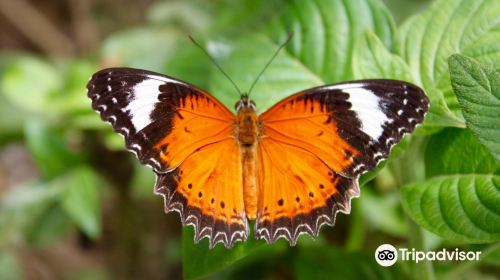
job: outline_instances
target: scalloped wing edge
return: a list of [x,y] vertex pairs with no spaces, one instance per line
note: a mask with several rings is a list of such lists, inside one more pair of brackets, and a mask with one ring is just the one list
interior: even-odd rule
[[[326,206],[314,209],[313,211],[318,210],[327,210],[328,212],[317,216],[314,220],[313,225],[306,222],[297,224],[292,234],[290,229],[284,225],[270,231],[267,227],[257,228],[258,223],[255,223],[255,238],[264,240],[269,244],[273,243],[280,238],[283,238],[289,242],[291,246],[295,246],[299,237],[304,234],[310,235],[313,239],[319,235],[321,227],[326,224],[333,227],[335,223],[337,213],[340,212],[346,214],[350,214],[351,208],[351,200],[360,196],[360,190],[358,180],[358,178],[354,179],[346,178],[352,182],[347,189],[344,196],[339,192],[329,197],[327,201],[332,201],[332,206]],[[309,216],[314,214],[309,213],[302,216]],[[292,223],[292,219],[290,219],[290,223]],[[293,217],[297,218],[298,216]]]
[[[193,226],[195,232],[194,237],[194,242],[197,243],[202,239],[206,237],[209,241],[209,248],[211,249],[215,247],[217,243],[221,243],[228,249],[234,246],[235,242],[248,240],[249,230],[248,220],[245,218],[245,224],[243,225],[235,223],[228,224],[221,220],[217,220],[207,215],[202,214],[200,209],[186,205],[186,198],[171,188],[175,188],[174,184],[164,184],[162,178],[165,178],[171,174],[160,174],[156,173],[156,181],[154,189],[154,193],[163,197],[164,201],[164,207],[165,213],[174,212],[178,212],[183,226],[189,225]],[[237,228],[230,229],[235,226]]]

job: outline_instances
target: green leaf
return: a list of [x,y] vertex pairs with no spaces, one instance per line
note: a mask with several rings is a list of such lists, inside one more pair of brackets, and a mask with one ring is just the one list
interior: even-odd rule
[[305,279],[405,279],[404,275],[398,264],[390,268],[385,268],[377,264],[372,253],[346,252],[334,247],[328,246],[309,246],[300,249],[293,266],[295,274],[298,280]]
[[4,240],[18,239],[22,233],[25,238],[31,245],[43,246],[48,245],[57,240],[70,229],[72,225],[77,224],[89,237],[96,238],[100,232],[100,202],[99,187],[103,185],[93,172],[86,167],[77,167],[49,181],[17,187],[3,196],[0,201],[0,244]]
[[403,1],[399,0],[384,0],[384,2],[391,12],[397,23],[404,21],[406,19],[412,15],[417,11],[424,10],[429,4],[433,0],[407,0]]
[[90,169],[86,167],[78,167],[65,175],[64,179],[66,187],[66,190],[61,199],[62,207],[85,234],[94,239],[98,238],[101,233],[101,214],[100,191],[102,184],[96,174]]
[[32,246],[34,246],[42,248],[50,246],[59,241],[68,231],[74,227],[74,225],[63,210],[54,202],[49,204],[40,204],[36,209],[23,229],[26,241]]
[[444,238],[453,241],[476,243],[486,243],[500,240],[500,195],[500,176],[488,175],[478,175],[472,174],[443,176],[424,181],[403,186],[402,191],[402,200],[404,208],[411,217],[420,225]]
[[[45,223],[41,224],[47,217],[51,225],[55,221],[59,224],[55,219],[51,219],[51,210],[56,202],[64,191],[65,187],[59,177],[55,179],[47,182],[37,182],[26,185],[18,186],[7,192],[0,197],[0,247],[3,242],[7,242],[19,239],[19,236],[23,236],[27,240],[43,246],[38,241],[48,240],[44,237],[38,238],[38,228],[46,225]],[[40,233],[45,232],[51,229],[47,227],[40,229]],[[58,232],[53,230],[52,233]]]
[[264,26],[265,26],[278,15],[279,15],[285,5],[287,5],[286,1],[280,0],[257,1],[251,0],[242,0],[238,1],[224,0],[213,3],[217,4],[213,7],[215,13],[209,36],[211,38],[223,34],[229,37],[234,37],[250,31],[258,30]]
[[[417,84],[423,86],[431,101],[430,115],[434,115],[434,122],[443,126],[463,127],[464,122],[456,99],[451,89],[448,71],[447,59],[451,54],[460,52],[472,55],[481,61],[500,65],[500,48],[493,42],[498,42],[500,38],[498,15],[500,11],[500,2],[496,0],[440,0],[434,2],[426,11],[411,18],[398,30],[396,37],[396,51],[409,66]],[[441,109],[436,110],[435,105],[436,101],[441,102]],[[489,44],[483,48],[476,48],[484,42]]]
[[184,278],[189,279],[197,279],[217,272],[242,260],[249,255],[263,255],[282,250],[288,246],[288,242],[278,242],[272,245],[267,245],[263,240],[257,241],[251,235],[246,242],[237,242],[234,247],[230,249],[226,249],[220,242],[216,247],[211,250],[208,247],[208,241],[206,238],[201,240],[198,244],[194,244],[194,229],[190,226],[186,226],[183,230],[182,248],[183,264]]
[[[289,95],[307,88],[323,84],[320,78],[311,72],[306,66],[286,52],[281,52],[270,65],[253,90],[251,97],[257,104],[259,113],[263,111]],[[223,67],[237,84],[242,91],[246,91],[267,62],[278,47],[270,39],[265,37],[261,34],[251,36],[247,36],[243,39],[235,43],[232,47],[233,50],[225,60]],[[212,93],[229,108],[234,109],[234,104],[239,98],[238,93],[231,84],[224,76],[217,72],[212,72],[213,76],[210,84]]]
[[185,37],[178,30],[170,27],[146,28],[142,28],[130,29],[113,35],[104,41],[101,52],[104,60],[110,66],[116,65],[140,68],[156,71],[160,71],[168,58],[174,55],[176,41],[181,37]]
[[63,89],[58,92],[54,97],[54,101],[58,111],[62,113],[71,114],[71,116],[78,114],[97,115],[91,108],[89,99],[86,93],[86,85],[91,75],[98,69],[94,64],[84,60],[78,60],[80,61],[75,61],[69,64],[64,74],[64,82]]
[[[391,45],[393,33],[393,21],[386,9],[380,1],[374,0],[336,1],[318,1],[296,0],[288,3],[283,9],[283,14],[270,21],[269,25],[258,31],[252,36],[245,34],[242,39],[233,45],[218,43],[220,49],[229,53],[222,65],[238,86],[245,92],[282,42],[283,43],[290,32],[294,31],[294,36],[291,41],[286,47],[286,51],[282,51],[268,68],[252,92],[252,98],[257,102],[260,112],[287,96],[310,87],[353,79],[352,66],[352,54],[356,40],[366,31],[373,31],[387,47]],[[238,97],[232,85],[221,74],[214,72],[211,85],[212,93],[222,100],[231,109]],[[349,18],[356,18],[355,22]],[[323,13],[328,10],[328,14]]]
[[467,129],[447,128],[431,137],[429,141],[425,152],[426,174],[428,178],[435,176],[450,174],[485,174],[500,173],[500,165],[485,147],[478,141],[477,137],[473,135],[471,131]]
[[74,166],[82,161],[82,157],[76,154],[69,149],[64,140],[59,133],[49,128],[43,121],[34,120],[25,124],[25,136],[27,146],[38,168],[47,180],[58,175]]
[[175,56],[170,57],[163,70],[167,75],[186,81],[202,89],[208,89],[209,74],[212,69],[213,64],[205,54],[198,47],[187,40],[180,40],[175,52]]
[[[408,65],[399,55],[391,53],[373,33],[367,32],[356,45],[353,57],[353,68],[355,79],[363,79],[382,78],[402,80],[415,83],[415,80]],[[422,127],[421,125],[418,131],[430,134],[434,133],[436,129],[445,126],[450,126],[463,127],[463,120],[455,115],[448,107],[442,93],[439,89],[434,88],[425,90],[430,99],[431,106],[430,113],[427,117]]]
[[353,79],[352,67],[353,52],[356,41],[365,31],[372,31],[380,38],[384,45],[390,47],[392,43],[394,26],[392,17],[380,0],[325,1],[317,0],[296,0],[290,2],[284,10],[283,15],[270,25],[270,33],[275,42],[281,43],[290,32],[294,31],[294,37],[286,48],[289,53],[307,67],[310,71],[316,75],[325,83],[339,82]]
[[374,33],[370,32],[366,32],[358,41],[355,47],[353,55],[353,67],[354,77],[357,79],[395,79],[413,82],[413,78],[407,64],[398,55],[391,53]]
[[495,158],[500,162],[500,73],[490,66],[482,65],[471,59],[460,55],[454,55],[450,57],[449,62],[453,89],[460,103],[467,125],[479,139],[482,144],[487,147]]
[[434,88],[426,89],[426,93],[429,98],[430,106],[429,110],[425,117],[424,126],[426,131],[434,132],[438,131],[444,127],[450,127],[465,128],[464,120],[462,116],[461,111],[457,111],[453,112],[449,107],[443,93],[440,89]]
[[6,68],[4,73],[0,81],[0,87],[3,94],[8,101],[17,107],[32,113],[39,113],[45,115],[50,115],[52,106],[51,101],[51,95],[62,87],[62,81],[57,70],[50,64],[39,59],[28,57],[21,57]]

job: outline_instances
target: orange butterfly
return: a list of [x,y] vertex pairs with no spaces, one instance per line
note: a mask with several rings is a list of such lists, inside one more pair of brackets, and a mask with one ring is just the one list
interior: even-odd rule
[[428,108],[428,100],[423,91],[416,86],[402,81],[388,80],[364,80],[317,87],[297,93],[281,101],[260,115],[256,115],[256,104],[244,94],[236,104],[236,115],[208,93],[188,83],[157,73],[132,68],[109,68],[95,73],[88,84],[88,94],[92,101],[92,107],[99,112],[103,120],[110,122],[116,131],[124,136],[127,148],[134,152],[142,163],[152,167],[157,176],[154,192],[164,197],[166,212],[178,211],[184,225],[191,224],[195,229],[195,241],[208,236],[211,248],[221,241],[228,249],[237,241],[245,241],[249,233],[248,220],[255,220],[255,236],[270,243],[283,236],[294,246],[299,235],[305,233],[316,236],[323,224],[334,225],[336,212],[350,213],[350,199],[359,196],[358,178],[363,173],[372,169],[382,160],[387,158],[392,146],[421,123]]

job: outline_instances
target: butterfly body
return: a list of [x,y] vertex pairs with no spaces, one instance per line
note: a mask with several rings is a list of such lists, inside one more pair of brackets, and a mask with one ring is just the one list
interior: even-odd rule
[[247,218],[252,220],[256,218],[257,210],[258,188],[257,190],[256,173],[257,172],[256,163],[257,147],[259,139],[261,126],[256,113],[256,105],[254,101],[250,100],[245,95],[236,103],[235,108],[237,112],[236,131],[236,135],[240,148],[242,159],[242,170],[243,190],[245,209]]
[[366,80],[316,87],[295,94],[281,101],[260,115],[256,114],[256,105],[244,94],[236,104],[234,114],[210,94],[192,85],[174,78],[149,71],[127,68],[111,68],[98,71],[91,79],[87,87],[92,106],[116,131],[124,136],[127,148],[134,152],[142,163],[152,167],[157,177],[154,191],[164,197],[166,212],[177,211],[184,225],[189,224],[195,226],[195,242],[207,236],[211,248],[221,241],[228,248],[238,241],[247,240],[249,233],[249,220],[255,220],[255,236],[270,243],[283,236],[294,246],[300,234],[317,235],[322,224],[334,225],[337,212],[350,213],[350,199],[359,196],[358,177],[373,168],[382,160],[387,158],[392,147],[422,122],[428,107],[428,101],[423,91],[416,86],[402,81],[386,80]]

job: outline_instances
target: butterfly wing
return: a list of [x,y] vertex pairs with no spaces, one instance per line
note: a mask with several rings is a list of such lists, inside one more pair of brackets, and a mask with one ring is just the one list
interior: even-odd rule
[[348,213],[350,209],[350,199],[359,195],[358,177],[363,173],[374,168],[379,161],[387,158],[392,146],[400,141],[404,134],[412,131],[418,123],[421,123],[428,108],[428,99],[420,88],[406,82],[390,80],[364,80],[314,88],[294,95],[278,103],[260,116],[259,120],[262,124],[262,134],[258,152],[258,161],[260,168],[258,173],[259,199],[256,227],[256,236],[272,243],[281,235],[294,244],[301,233],[317,235],[321,224],[333,225],[337,211]]
[[241,162],[239,147],[234,139],[227,139],[220,142],[202,147],[199,151],[191,155],[173,172],[158,175],[155,192],[164,196],[165,202],[165,210],[170,211],[176,211],[180,213],[183,224],[192,224],[195,228],[195,242],[206,236],[210,241],[209,245],[212,249],[218,242],[222,242],[227,248],[232,247],[235,242],[246,240],[248,236],[248,223],[245,215],[242,189]]
[[[182,81],[149,71],[127,68],[112,68],[102,70],[94,74],[88,84],[88,95],[92,101],[92,107],[100,113],[102,119],[111,123],[115,131],[123,135],[128,149],[134,152],[142,163],[152,167],[157,174],[155,192],[164,196],[166,211],[176,211],[180,213],[183,224],[194,224],[196,233],[196,241],[205,236],[211,238],[211,246],[221,241],[227,246],[247,237],[248,227],[244,212],[242,189],[233,186],[241,186],[241,171],[241,162],[237,143],[234,137],[233,126],[235,117],[227,108],[206,92]],[[219,206],[224,203],[224,207],[214,207],[216,201]]]

